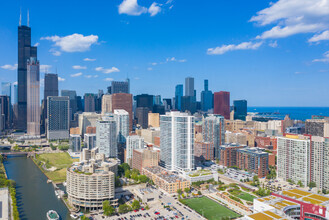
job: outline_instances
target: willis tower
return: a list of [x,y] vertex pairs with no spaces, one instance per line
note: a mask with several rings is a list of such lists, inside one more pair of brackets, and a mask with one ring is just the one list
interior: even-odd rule
[[31,58],[37,59],[37,47],[31,46],[31,29],[29,26],[29,13],[27,16],[27,26],[21,24],[21,14],[20,17],[18,29],[18,67],[17,71],[18,85],[18,103],[16,128],[20,130],[27,130],[27,61]]

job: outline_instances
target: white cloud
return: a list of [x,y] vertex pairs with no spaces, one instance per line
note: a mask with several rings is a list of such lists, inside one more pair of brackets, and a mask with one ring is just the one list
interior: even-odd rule
[[34,47],[37,47],[41,44],[38,42],[34,44]]
[[150,14],[150,16],[154,16],[158,14],[160,11],[161,13],[161,9],[160,4],[159,4],[155,2],[154,1],[150,7],[149,7],[148,11]]
[[253,16],[250,20],[251,22],[255,22],[261,26],[264,26],[274,24],[275,26],[271,29],[263,33],[257,37],[258,39],[281,38],[287,37],[293,35],[303,33],[313,33],[325,30],[329,28],[329,1],[325,0],[280,0],[274,3],[271,3],[269,7],[262,10],[258,12],[256,16]]
[[81,72],[78,73],[69,75],[72,77],[78,77],[84,74]]
[[88,78],[92,78],[94,76],[90,75],[87,75],[84,77]]
[[139,80],[141,78],[137,77],[134,77],[135,80]]
[[156,66],[157,64],[158,63],[155,62],[151,63],[151,65]]
[[319,59],[314,59],[313,62],[329,62],[329,51],[328,51],[323,54],[323,58]]
[[168,58],[167,57],[166,62],[187,62],[187,60],[185,59],[181,59],[179,60],[174,57],[170,57],[172,58]]
[[87,69],[87,67],[85,66],[75,65],[71,67],[74,69],[78,69],[76,70],[83,69]]
[[123,0],[123,1],[119,6],[119,14],[124,14],[137,16],[147,12],[148,11],[147,8],[138,5],[138,4],[137,0]]
[[85,58],[82,60],[86,61],[90,61],[91,62],[96,61],[96,59],[89,58]]
[[11,84],[13,85],[18,85],[18,82],[16,81]]
[[103,67],[96,67],[95,70],[98,71],[102,72],[106,74],[117,72],[121,72],[120,71],[118,68],[114,67],[113,67],[109,69],[107,69]]
[[148,67],[147,69],[148,71],[152,71],[154,69],[152,67]]
[[90,49],[91,45],[96,44],[98,41],[98,37],[97,35],[93,35],[85,36],[84,35],[75,33],[75,34],[70,35],[62,37],[60,37],[56,35],[54,36],[42,37],[41,40],[47,40],[51,41],[55,43],[54,46],[59,47],[61,51],[68,52],[82,52],[86,51]]
[[119,14],[125,14],[134,16],[138,16],[142,14],[148,13],[151,15],[149,16],[154,16],[158,14],[162,10],[160,6],[162,6],[162,5],[155,2],[153,2],[149,8],[142,6],[139,5],[137,0],[123,0],[119,7],[118,12],[119,10]]
[[314,35],[314,36],[307,41],[311,42],[317,42],[325,40],[329,40],[329,31],[325,31],[319,34]]
[[49,65],[40,65],[40,72],[48,72],[51,68],[53,66]]
[[18,65],[16,64],[13,65],[7,64],[0,67],[3,69],[10,70],[16,70]]
[[111,78],[105,78],[104,81],[113,81],[115,79]]
[[94,78],[97,78],[98,76],[99,75],[94,75]]
[[59,77],[58,76],[58,81],[65,81],[65,78]]
[[239,50],[255,50],[259,48],[262,44],[264,42],[254,42],[256,43],[250,42],[244,42],[237,45],[232,44],[228,45],[223,45],[219,47],[214,48],[210,48],[207,50],[207,54],[210,55],[220,55],[230,51]]
[[275,42],[270,42],[269,45],[270,47],[275,48],[279,45],[278,44],[277,41],[273,41]]
[[60,56],[61,54],[61,52],[53,48],[52,48],[48,51],[52,53],[52,55],[56,56]]

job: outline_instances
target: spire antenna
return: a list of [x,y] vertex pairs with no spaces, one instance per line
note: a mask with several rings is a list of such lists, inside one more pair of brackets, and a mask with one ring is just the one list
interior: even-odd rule
[[21,26],[22,17],[21,10],[20,8],[20,15],[19,22],[19,26]]
[[29,9],[27,12],[27,25],[29,28]]

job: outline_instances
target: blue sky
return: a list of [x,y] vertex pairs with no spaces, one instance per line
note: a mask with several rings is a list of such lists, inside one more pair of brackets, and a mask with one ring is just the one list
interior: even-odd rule
[[48,72],[57,72],[61,78],[60,89],[75,89],[80,96],[87,92],[97,93],[98,89],[106,90],[111,80],[124,80],[128,75],[131,80],[131,90],[134,95],[142,93],[159,94],[164,98],[173,97],[175,85],[184,83],[184,78],[188,76],[195,77],[195,86],[199,99],[204,79],[209,79],[209,88],[213,91],[231,91],[231,99],[247,99],[250,106],[329,106],[329,55],[327,55],[329,38],[329,2],[320,0],[281,0],[272,2],[261,0],[246,1],[240,0],[223,1],[213,0],[138,0],[127,0],[87,1],[83,0],[57,1],[0,1],[0,81],[18,81],[15,66],[17,62],[17,29],[20,7],[22,11],[22,23],[26,24],[27,8],[30,13],[30,25],[32,29],[32,44],[38,44],[38,58],[42,65],[47,65]]

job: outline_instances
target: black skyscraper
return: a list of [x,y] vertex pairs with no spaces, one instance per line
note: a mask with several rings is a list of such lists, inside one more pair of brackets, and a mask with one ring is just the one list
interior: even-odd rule
[[37,58],[37,47],[31,46],[31,28],[27,26],[21,24],[21,18],[20,23],[18,27],[18,67],[17,71],[18,85],[18,119],[15,126],[19,129],[26,130],[27,126],[27,60],[33,57]]
[[46,75],[45,73],[44,84],[44,97],[42,106],[43,110],[42,108],[41,127],[41,132],[43,133],[45,130],[45,120],[47,117],[47,97],[52,96],[57,96],[59,95],[58,86],[58,76],[57,74],[47,73]]

